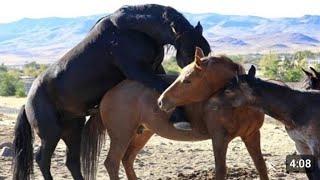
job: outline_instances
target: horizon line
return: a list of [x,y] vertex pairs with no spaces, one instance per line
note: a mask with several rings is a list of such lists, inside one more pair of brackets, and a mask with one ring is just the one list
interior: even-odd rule
[[[181,11],[181,13],[185,15],[186,13],[189,14],[196,15],[213,14],[227,16],[233,16],[252,17],[257,17],[267,19],[275,19],[294,18],[301,18],[307,16],[320,16],[320,14],[307,14],[296,16],[288,16],[270,17],[256,15],[252,15],[248,14],[247,15],[239,14],[228,14],[212,12],[204,12],[198,13]],[[73,19],[83,17],[98,16],[102,15],[100,16],[111,14],[110,12],[105,12],[107,13],[101,13],[84,15],[74,16],[53,16],[35,17],[24,17],[18,18],[14,20],[6,21],[1,22],[1,19],[0,21],[0,25],[12,23],[20,21],[24,19],[30,19],[35,20],[51,18],[56,18]]]

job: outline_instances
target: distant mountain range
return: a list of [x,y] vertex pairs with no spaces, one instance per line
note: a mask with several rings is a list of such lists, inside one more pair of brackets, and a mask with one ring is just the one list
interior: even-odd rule
[[[194,25],[200,20],[204,29],[204,34],[210,43],[213,51],[217,53],[261,53],[270,51],[285,52],[290,52],[298,50],[320,50],[320,16],[312,15],[308,15],[298,18],[281,18],[271,19],[253,16],[224,15],[212,13],[198,14],[184,13],[185,17]],[[41,63],[49,63],[56,60],[84,38],[87,33],[94,24],[102,15],[96,15],[92,16],[88,16],[72,18],[59,18],[53,17],[49,18],[33,19],[26,18],[15,22],[0,24],[0,63],[13,64],[22,64],[28,61],[37,61]]]

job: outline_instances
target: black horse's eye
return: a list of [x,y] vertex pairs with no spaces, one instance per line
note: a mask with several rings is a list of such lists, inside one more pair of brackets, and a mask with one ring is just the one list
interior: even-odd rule
[[191,82],[192,81],[185,79],[187,80],[183,80],[182,83],[186,84],[190,84]]

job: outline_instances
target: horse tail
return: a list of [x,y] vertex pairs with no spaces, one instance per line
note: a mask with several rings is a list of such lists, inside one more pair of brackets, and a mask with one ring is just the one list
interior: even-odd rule
[[19,180],[23,179],[25,180],[29,180],[31,175],[33,175],[33,141],[34,139],[32,130],[27,118],[24,104],[21,108],[19,113],[17,119],[14,131],[14,136],[13,145],[14,149],[13,164],[13,179],[15,180]]
[[96,178],[97,164],[98,162],[101,149],[103,147],[105,140],[105,129],[100,115],[99,108],[98,111],[91,115],[91,116],[85,125],[83,131],[82,130],[81,151],[81,159],[82,171],[86,180],[92,180]]

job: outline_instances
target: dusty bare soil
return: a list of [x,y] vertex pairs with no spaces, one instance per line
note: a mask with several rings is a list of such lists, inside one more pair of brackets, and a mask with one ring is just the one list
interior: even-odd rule
[[[159,179],[176,179],[185,180],[192,179],[203,180],[214,179],[214,159],[211,145],[211,141],[193,142],[178,142],[165,139],[155,135],[148,143],[138,156],[135,165],[136,172],[139,178],[148,180]],[[285,171],[285,156],[295,152],[294,142],[287,136],[283,125],[270,118],[266,118],[265,124],[262,128],[262,149],[269,171],[269,177],[272,179],[307,179],[304,174],[295,173],[287,174]],[[258,174],[249,155],[246,150],[244,145],[238,137],[229,146],[227,157],[228,173],[228,179],[259,179]],[[0,97],[0,143],[12,140],[14,123],[16,114],[20,105],[24,103],[26,99],[8,98]],[[64,164],[65,160],[65,145],[60,141],[52,159],[51,171],[55,179],[72,179],[70,174]],[[12,179],[11,170],[11,157],[0,157],[0,180],[5,179]],[[98,179],[109,179],[106,171],[103,165],[104,160],[108,151],[109,141],[107,140],[99,162]],[[38,166],[35,164],[35,179],[42,179]],[[121,179],[126,179],[123,168],[121,168]],[[35,149],[39,144],[39,140],[36,138]]]

